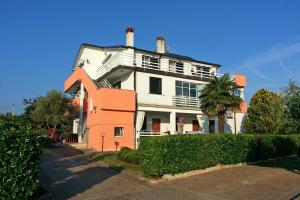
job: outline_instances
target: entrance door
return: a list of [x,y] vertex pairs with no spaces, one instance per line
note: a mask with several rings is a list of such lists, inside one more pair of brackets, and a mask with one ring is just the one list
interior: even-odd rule
[[192,120],[192,130],[195,131],[199,131],[200,130],[200,126],[198,120]]
[[158,118],[152,118],[152,130],[155,132],[160,132],[160,119]]
[[215,120],[209,120],[209,133],[215,133]]

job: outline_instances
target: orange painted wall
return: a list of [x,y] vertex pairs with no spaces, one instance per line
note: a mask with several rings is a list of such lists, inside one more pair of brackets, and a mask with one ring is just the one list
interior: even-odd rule
[[[77,112],[79,112],[80,99],[78,98],[74,98],[72,101],[72,103],[73,105],[78,107]],[[88,105],[87,98],[84,98],[83,101],[83,112],[87,112]]]
[[[115,141],[119,142],[118,150],[124,146],[131,148],[134,148],[135,135],[134,132],[134,119],[136,108],[136,95],[135,91],[107,88],[103,88],[97,89],[90,77],[80,68],[77,68],[65,82],[65,91],[78,81],[82,82],[88,93],[87,103],[92,99],[94,109],[87,112],[87,126],[89,130],[88,141],[88,147],[92,149],[100,151],[102,148],[102,135],[104,135],[103,150],[106,151],[116,151]],[[124,132],[123,136],[117,137],[114,136],[114,127],[124,127]]]
[[239,112],[246,113],[247,111],[247,105],[245,101],[243,101],[240,106],[240,108]]
[[235,81],[237,85],[237,86],[244,87],[246,86],[246,76],[244,75],[239,74],[235,74]]

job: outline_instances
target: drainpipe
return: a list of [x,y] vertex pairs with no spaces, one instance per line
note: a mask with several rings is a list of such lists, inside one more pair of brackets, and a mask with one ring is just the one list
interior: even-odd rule
[[81,143],[82,142],[83,128],[83,110],[84,94],[84,87],[82,82],[81,81],[80,90],[80,103],[79,118],[79,126],[78,139],[78,143]]
[[236,112],[234,110],[234,126],[235,134],[237,134],[236,127]]

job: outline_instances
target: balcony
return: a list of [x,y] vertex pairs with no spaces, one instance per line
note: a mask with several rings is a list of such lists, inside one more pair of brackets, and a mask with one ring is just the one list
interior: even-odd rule
[[216,76],[221,76],[215,72],[211,72],[200,69],[194,66],[179,65],[170,65],[166,58],[163,60],[158,57],[142,55],[143,56],[138,56],[133,53],[119,52],[112,57],[106,62],[101,66],[97,67],[96,74],[97,78],[101,77],[115,68],[119,66],[135,67],[160,71],[166,72],[177,73],[175,74],[185,75],[203,78],[212,78]]
[[173,106],[184,108],[190,108],[199,109],[200,107],[200,102],[198,98],[194,97],[177,96],[173,96],[172,98],[172,102]]

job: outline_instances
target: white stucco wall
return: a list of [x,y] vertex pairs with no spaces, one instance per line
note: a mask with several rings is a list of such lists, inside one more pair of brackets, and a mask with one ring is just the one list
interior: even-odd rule
[[170,130],[169,127],[170,122],[169,113],[161,112],[146,112],[145,116],[146,118],[146,123],[147,123],[146,127],[147,129],[145,130],[152,130],[152,119],[155,118],[159,118],[161,122],[160,127],[161,132],[165,132]]
[[83,47],[82,51],[78,58],[77,59],[77,63],[76,61],[75,66],[78,66],[83,60],[84,62],[84,64],[82,68],[83,68],[86,72],[92,79],[96,79],[96,72],[99,67],[103,65],[102,61],[103,62],[105,58],[111,54],[111,58],[112,57],[119,51],[117,50],[104,50],[99,48],[89,47]]
[[[236,131],[237,135],[239,133],[243,133],[244,131],[242,125],[243,121],[245,118],[245,113],[237,113],[235,114],[236,116]],[[228,133],[233,133],[235,132],[234,121],[234,114],[232,113],[233,118],[227,118],[226,116],[225,121],[225,132]]]
[[[163,105],[172,106],[172,97],[176,95],[175,86],[175,82],[176,80],[189,82],[196,83],[207,84],[207,82],[199,81],[168,76],[162,75],[153,74],[141,72],[137,72],[136,75],[136,90],[138,98],[138,103],[146,104],[150,104]],[[154,77],[161,78],[162,80],[162,93],[161,95],[155,94],[150,94],[149,89],[149,83],[150,77]]]

